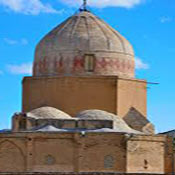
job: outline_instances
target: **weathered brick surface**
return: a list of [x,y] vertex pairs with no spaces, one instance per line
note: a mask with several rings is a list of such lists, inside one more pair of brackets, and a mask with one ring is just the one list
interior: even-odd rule
[[129,111],[131,107],[133,107],[146,117],[146,102],[147,104],[146,96],[147,92],[146,87],[146,81],[139,80],[135,79],[124,79],[112,76],[106,77],[102,76],[94,77],[88,76],[90,77],[25,77],[23,81],[23,111],[28,112],[33,109],[38,108],[42,106],[49,106],[54,107],[65,112],[74,117],[78,113],[83,110],[93,109],[97,109],[107,111],[116,114],[121,117],[124,117]]
[[157,174],[151,173],[125,173],[111,172],[113,173],[109,172],[82,172],[78,173],[74,172],[36,172],[28,173],[30,172],[26,173],[25,172],[21,173],[17,173],[13,172],[15,173],[0,173],[0,175],[170,175],[167,173],[159,174],[155,173]]
[[167,147],[167,141],[165,136],[134,136],[118,133],[86,133],[84,136],[80,133],[12,133],[10,134],[0,134],[0,172],[68,172],[72,172],[76,173],[85,172],[105,172],[116,173],[114,172],[123,173],[159,173],[171,172],[172,170],[165,161],[168,160],[168,155],[172,153],[171,146]]
[[[78,75],[83,76],[88,75],[120,75],[128,77],[134,77],[135,73],[135,69],[134,52],[132,47],[130,43],[118,32],[113,29],[101,20],[95,16],[91,13],[87,12],[81,12],[74,15],[64,22],[64,25],[60,25],[53,30],[41,40],[36,47],[34,64],[33,67],[33,76],[53,76]],[[93,55],[94,64],[92,66],[94,71],[90,71],[86,68],[87,62],[85,61],[87,55]]]

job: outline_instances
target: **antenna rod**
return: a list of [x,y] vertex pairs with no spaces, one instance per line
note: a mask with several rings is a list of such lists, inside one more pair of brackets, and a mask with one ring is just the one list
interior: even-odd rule
[[88,11],[87,8],[87,0],[83,0],[83,4],[82,5],[79,9],[81,11]]
[[82,0],[84,1],[83,4],[83,10],[86,11],[87,11],[87,0]]

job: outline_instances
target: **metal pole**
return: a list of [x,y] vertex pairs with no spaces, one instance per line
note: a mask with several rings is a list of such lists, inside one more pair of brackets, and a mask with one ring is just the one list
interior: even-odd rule
[[87,9],[87,0],[82,0],[84,1],[83,6],[83,10],[86,11]]

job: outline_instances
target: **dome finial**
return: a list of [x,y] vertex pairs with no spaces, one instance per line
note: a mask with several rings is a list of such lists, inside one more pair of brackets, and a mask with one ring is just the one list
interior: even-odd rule
[[87,8],[87,0],[83,0],[83,4],[81,8],[80,7],[80,11],[88,11]]
[[83,0],[83,8],[85,12],[87,9],[87,0]]

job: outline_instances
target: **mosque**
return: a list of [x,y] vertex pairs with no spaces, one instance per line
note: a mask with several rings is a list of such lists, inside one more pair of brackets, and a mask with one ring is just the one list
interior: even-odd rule
[[22,111],[13,115],[12,120],[12,129],[7,131],[5,130],[0,132],[0,174],[28,174],[33,175],[38,174],[52,174],[69,175],[84,174],[88,175],[103,174],[166,174],[174,172],[174,158],[172,140],[165,135],[157,135],[154,130],[154,126],[147,118],[147,81],[135,78],[135,69],[134,52],[131,44],[118,32],[88,10],[85,5],[75,14],[56,27],[43,38],[36,47],[33,68],[33,76],[23,78],[23,88]]

